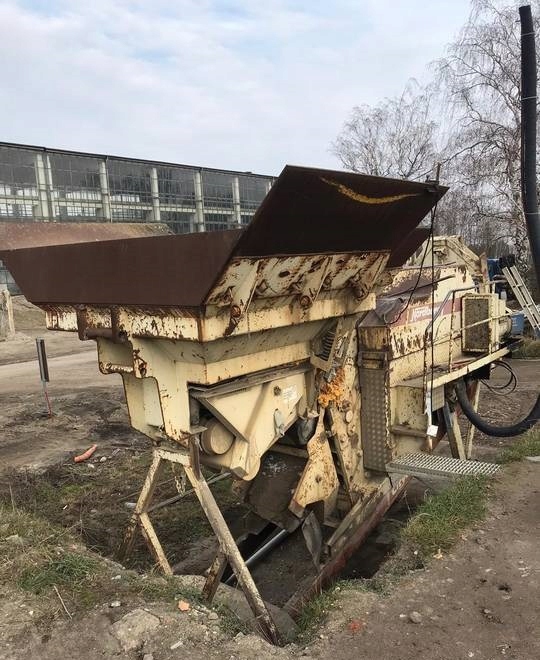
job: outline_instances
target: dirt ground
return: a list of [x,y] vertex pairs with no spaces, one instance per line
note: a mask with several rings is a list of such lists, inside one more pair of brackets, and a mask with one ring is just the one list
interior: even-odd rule
[[401,660],[441,660],[460,659],[493,660],[504,657],[519,660],[535,660],[540,657],[540,626],[538,620],[538,604],[540,593],[540,464],[518,464],[509,467],[497,486],[490,507],[490,515],[478,528],[470,530],[450,554],[441,560],[434,559],[429,567],[401,581],[398,588],[388,597],[351,591],[343,593],[338,609],[330,613],[329,619],[321,631],[319,639],[309,650],[312,657],[345,660],[356,658],[395,658]]
[[[205,610],[180,617],[173,605],[149,605],[140,644],[135,649],[125,649],[112,628],[134,610],[129,602],[116,609],[106,604],[79,618],[59,622],[47,633],[31,625],[25,604],[18,602],[13,594],[1,594],[0,619],[0,660],[71,658],[142,658],[145,652],[157,660],[167,660],[184,656],[195,658],[309,657],[348,660],[356,657],[440,660],[459,658],[534,660],[540,657],[540,633],[536,619],[540,574],[539,529],[540,519],[540,465],[524,463],[510,467],[498,484],[486,523],[468,533],[451,554],[405,579],[388,597],[351,588],[344,590],[314,642],[276,649],[251,635],[233,635],[216,628],[215,621]],[[140,479],[137,460],[145,455],[148,441],[129,426],[120,376],[100,375],[93,342],[82,343],[71,333],[47,333],[42,327],[42,316],[21,300],[16,307],[17,336],[12,341],[0,343],[0,471],[28,469],[39,472],[71,461],[71,457],[95,443],[100,446],[91,466],[83,466],[88,479],[99,481],[99,475],[118,466],[132,465],[133,480]],[[512,366],[520,379],[517,391],[501,397],[484,390],[479,409],[488,420],[510,422],[529,410],[538,392],[540,361],[513,361]],[[275,552],[282,569],[277,574],[263,561],[254,574],[263,591],[280,599],[281,585],[298,581],[298,557],[304,546],[292,538]],[[383,528],[378,530],[345,577],[369,576],[387,552]],[[51,420],[47,414],[35,356],[35,336],[46,337],[51,378],[48,390],[55,415]],[[103,528],[121,527],[130,515],[123,503],[130,500],[131,481],[118,485],[119,505]],[[82,491],[83,498],[62,516],[97,516],[94,528],[102,527],[97,504]],[[489,459],[510,441],[495,441],[477,435],[475,457]],[[212,556],[215,547],[202,544],[192,553],[202,560]],[[426,489],[418,481],[411,492],[411,505]],[[186,571],[197,569],[182,555]],[[1,640],[10,639],[10,632],[17,633],[3,650]],[[399,518],[399,507],[389,517]],[[502,383],[506,378],[502,372],[497,378]]]
[[[16,335],[8,341],[0,342],[0,465],[6,467],[39,469],[62,461],[71,453],[76,453],[97,442],[104,448],[122,439],[127,441],[138,436],[129,425],[120,376],[104,377],[98,370],[95,342],[80,342],[76,333],[50,332],[45,329],[43,313],[19,296],[14,298],[14,308]],[[51,380],[47,387],[54,415],[51,420],[48,416],[47,407],[39,375],[35,342],[36,336],[45,338]]]
[[[540,657],[540,637],[538,627],[538,599],[540,591],[540,554],[537,549],[540,530],[540,464],[520,463],[509,467],[494,487],[487,519],[467,532],[449,555],[433,559],[427,568],[408,575],[399,582],[387,596],[351,587],[343,588],[312,643],[292,643],[283,648],[275,648],[253,635],[223,631],[210,612],[193,607],[189,613],[178,612],[175,604],[152,604],[135,608],[125,603],[114,609],[106,604],[81,617],[60,621],[46,633],[28,623],[0,647],[0,660],[76,658],[82,660],[123,658],[133,660],[171,660],[182,657],[198,659],[213,658],[221,660],[287,658],[350,660],[359,658],[409,660],[497,659],[536,660]],[[0,626],[0,640],[3,629],[17,626],[16,619],[28,614],[24,604],[4,598],[2,608],[8,615]],[[125,646],[125,636],[133,646]]]

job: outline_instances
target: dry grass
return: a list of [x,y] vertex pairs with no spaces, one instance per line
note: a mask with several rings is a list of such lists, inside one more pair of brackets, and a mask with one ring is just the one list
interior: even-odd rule
[[540,339],[524,339],[520,345],[516,350],[512,351],[512,357],[519,359],[533,359],[540,358]]
[[50,523],[33,514],[8,507],[0,507],[0,588],[14,590],[23,596],[35,612],[34,621],[45,624],[58,617],[73,616],[97,605],[115,600],[132,604],[159,601],[173,602],[180,595],[194,599],[196,595],[189,591],[174,578],[165,578],[154,575],[139,575],[107,560],[88,550],[73,536],[72,532]]
[[[126,503],[135,503],[149,465],[149,452],[136,453],[122,452],[103,463],[96,462],[94,470],[85,464],[66,464],[55,467],[42,474],[20,472],[2,475],[0,479],[0,505],[10,507],[12,497],[18,509],[42,518],[54,525],[68,529],[77,541],[107,557],[115,555],[133,511]],[[184,559],[193,543],[204,537],[213,535],[195,495],[190,495],[175,504],[152,513],[152,520],[172,564]],[[140,535],[137,534],[133,552],[126,562],[127,567],[151,571],[155,563]],[[222,481],[211,487],[223,510],[242,511],[237,496],[230,492],[230,481]],[[161,485],[156,492],[156,502],[177,494],[171,472],[164,471]]]

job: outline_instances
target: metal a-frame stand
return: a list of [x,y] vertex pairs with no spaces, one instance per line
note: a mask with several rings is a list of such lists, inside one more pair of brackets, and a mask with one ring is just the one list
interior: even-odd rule
[[209,571],[202,595],[211,603],[227,564],[231,567],[262,632],[267,639],[275,644],[279,642],[279,635],[275,624],[258,590],[206,480],[200,468],[198,443],[193,437],[187,452],[180,449],[154,447],[152,460],[131,520],[118,553],[119,560],[128,556],[132,548],[137,528],[140,527],[143,536],[158,564],[166,575],[173,575],[173,571],[153,526],[149,514],[152,509],[152,500],[163,467],[168,461],[172,466],[181,465],[218,540],[219,551]]

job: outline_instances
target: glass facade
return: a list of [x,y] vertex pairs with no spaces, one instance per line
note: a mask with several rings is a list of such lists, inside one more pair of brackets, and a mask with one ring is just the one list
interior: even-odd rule
[[[274,177],[110,156],[103,156],[5,143],[0,143],[0,221],[87,222],[163,222],[175,233],[229,229],[247,225],[272,184]],[[13,292],[14,288],[12,280],[0,263],[0,286],[7,283]]]

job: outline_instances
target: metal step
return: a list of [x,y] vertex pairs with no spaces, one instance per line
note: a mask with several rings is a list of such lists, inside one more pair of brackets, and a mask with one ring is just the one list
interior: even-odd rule
[[443,456],[432,455],[424,453],[414,453],[401,456],[386,465],[387,473],[419,477],[447,478],[454,479],[466,476],[493,476],[500,470],[500,466],[492,463],[464,460]]

